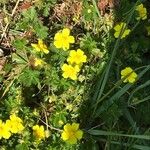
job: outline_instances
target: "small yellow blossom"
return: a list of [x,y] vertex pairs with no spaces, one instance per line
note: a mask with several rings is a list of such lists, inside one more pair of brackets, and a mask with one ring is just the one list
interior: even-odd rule
[[45,137],[48,138],[51,136],[51,132],[49,130],[45,130]]
[[33,134],[37,140],[41,140],[45,138],[46,135],[45,134],[44,126],[40,125],[42,126],[36,125],[32,127],[33,131]]
[[59,120],[58,123],[60,126],[64,124],[65,123],[61,120]]
[[2,122],[2,120],[0,120],[0,140],[1,138],[8,139],[10,138],[11,134],[8,127],[5,123]]
[[72,123],[72,125],[68,123],[64,126],[64,129],[61,135],[62,139],[65,141],[70,144],[76,144],[77,142],[77,140],[81,140],[81,139],[83,135],[83,131],[79,129],[79,124],[77,123]]
[[125,30],[122,34],[122,30],[124,30],[125,26],[126,28],[126,23],[122,22],[119,24],[118,24],[114,27],[115,33],[114,34],[115,38],[118,38],[121,33],[122,35],[121,34],[121,39],[125,38],[128,34],[129,36],[129,33],[132,31],[129,29],[125,29]]
[[74,37],[72,36],[70,36],[70,29],[66,28],[63,29],[63,30],[56,33],[54,37],[54,44],[56,47],[57,48],[62,48],[64,50],[68,50],[70,46],[70,43],[74,43],[75,41]]
[[73,50],[71,50],[69,55],[68,60],[67,58],[68,63],[72,64],[76,64],[79,65],[86,62],[87,58],[86,54],[85,56],[84,53],[81,49],[77,49],[77,51]]
[[126,79],[122,82],[126,82],[133,83],[135,82],[137,78],[137,74],[134,72],[132,68],[128,67],[127,67],[121,71],[121,79],[124,78]]
[[34,65],[35,67],[39,66],[42,67],[45,63],[42,59],[36,58],[34,60]]
[[143,4],[141,4],[136,7],[136,11],[137,11],[139,16],[135,19],[139,20],[142,19],[143,20],[147,19],[147,10],[144,6],[143,8]]
[[22,131],[23,131],[24,127],[22,123],[24,122],[18,117],[14,114],[12,115],[11,115],[9,120],[6,121],[6,124],[8,128],[9,128],[12,133],[18,133]]
[[74,66],[74,67],[70,65],[66,64],[65,64],[62,66],[63,74],[62,76],[65,78],[69,78],[73,80],[77,80],[77,74],[80,70],[78,65]]
[[38,44],[33,44],[32,42],[31,46],[38,52],[42,52],[46,54],[50,53],[49,52],[48,48],[47,47],[44,43],[43,40],[39,39],[38,40]]

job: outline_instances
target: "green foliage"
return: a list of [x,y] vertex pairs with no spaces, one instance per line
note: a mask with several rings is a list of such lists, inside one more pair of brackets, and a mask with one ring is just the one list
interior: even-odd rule
[[[146,27],[150,27],[149,16],[150,2],[137,0],[132,1],[126,0],[120,0],[120,2],[114,9],[109,3],[105,6],[105,10],[102,9],[99,1],[95,0],[71,1],[47,0],[25,1],[20,2],[15,11],[13,17],[10,15],[15,7],[17,1],[14,0],[0,1],[1,12],[0,17],[1,22],[0,29],[2,34],[7,23],[7,18],[10,18],[8,28],[5,35],[0,43],[0,47],[4,52],[4,56],[0,57],[0,119],[4,122],[9,119],[10,114],[16,114],[23,120],[24,130],[20,133],[13,134],[9,139],[1,138],[2,130],[0,125],[0,149],[6,149],[27,150],[31,149],[52,150],[94,150],[105,149],[114,150],[127,149],[125,150],[133,149],[148,150],[150,137],[149,126],[150,120],[149,116],[150,110],[150,106],[149,102],[150,98],[150,79],[150,44],[149,40],[150,34]],[[83,64],[79,64],[80,71],[77,75],[77,80],[72,80],[69,78],[64,78],[63,64],[69,64],[67,60],[70,54],[70,50],[76,50],[81,49],[87,57],[87,61]],[[83,138],[74,145],[68,144],[61,136],[65,124],[75,122],[79,123],[79,127],[84,133]],[[70,44],[69,50],[64,50],[61,48],[56,48],[56,33],[67,27],[71,30],[70,35],[74,37],[75,43]],[[138,76],[135,83],[124,83],[124,78],[122,78],[121,71],[127,67],[131,67]],[[135,7],[143,2],[143,6],[147,9],[147,19],[139,21],[135,18],[139,15]],[[45,132],[45,138],[38,140],[32,128],[35,125],[43,125]],[[115,31],[113,27],[120,22],[125,22],[127,26],[123,27],[120,31],[120,36],[116,39],[114,36]],[[125,38],[121,39],[122,35],[127,27],[132,31]],[[66,44],[67,36],[62,37],[58,34],[62,38],[57,45]],[[45,48],[49,53],[44,52]],[[78,55],[76,59],[81,59]],[[71,64],[74,68],[76,64]],[[73,70],[67,74],[73,73]],[[82,5],[79,8],[78,4]]]
[[20,74],[19,80],[22,85],[23,83],[23,86],[30,87],[32,85],[36,85],[40,82],[39,81],[40,72],[35,70],[32,70],[28,68],[27,67],[21,75]]
[[47,37],[48,33],[48,28],[44,26],[43,25],[41,21],[39,20],[38,15],[35,8],[33,7],[31,7],[31,8],[22,12],[22,17],[21,22],[17,23],[17,28],[15,29],[20,30],[20,29],[23,30],[21,29],[28,30],[33,30],[31,31],[35,32],[36,36],[41,39],[43,39]]

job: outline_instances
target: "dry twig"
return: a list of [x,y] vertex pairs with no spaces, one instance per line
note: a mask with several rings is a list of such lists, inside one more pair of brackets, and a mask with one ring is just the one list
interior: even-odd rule
[[[10,26],[10,20],[6,25],[4,29],[3,28],[3,32],[1,36],[0,43],[1,44],[5,35],[6,35],[6,33],[8,30],[9,24]],[[13,8],[12,12],[10,16],[11,16],[11,20],[13,18],[17,8],[19,4],[20,0],[17,0],[17,1],[14,8]]]

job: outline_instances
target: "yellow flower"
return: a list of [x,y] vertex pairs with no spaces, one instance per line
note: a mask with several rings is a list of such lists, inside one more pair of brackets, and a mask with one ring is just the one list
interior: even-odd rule
[[60,126],[64,124],[65,123],[61,120],[59,120],[58,123]]
[[147,10],[144,6],[143,8],[143,4],[138,5],[136,8],[137,13],[138,12],[139,17],[135,18],[138,20],[142,19],[143,20],[147,19]]
[[46,54],[50,53],[49,52],[48,48],[47,47],[44,43],[43,40],[39,39],[38,40],[38,44],[33,44],[32,42],[31,46],[38,52],[42,52]]
[[62,48],[64,50],[68,50],[70,45],[70,43],[74,43],[75,41],[75,40],[73,36],[70,36],[70,29],[66,28],[63,29],[63,30],[56,33],[54,37],[54,44],[56,47],[57,48]]
[[39,66],[42,67],[45,63],[42,59],[36,58],[34,60],[34,65],[35,67]]
[[6,124],[1,121],[3,120],[0,120],[0,140],[2,138],[9,139],[11,135],[11,134],[7,125]]
[[81,49],[77,49],[77,51],[73,50],[70,51],[69,58],[67,59],[68,63],[73,64],[77,64],[78,65],[83,63],[86,62],[87,56],[83,54],[85,53],[81,50]]
[[68,143],[71,144],[76,144],[78,139],[79,141],[81,139],[83,135],[83,131],[79,129],[79,124],[77,123],[73,123],[72,125],[68,123],[64,126],[64,129],[61,135],[62,139]]
[[62,66],[63,74],[62,76],[65,78],[69,78],[73,80],[77,80],[77,74],[80,70],[78,65],[77,65],[74,67],[70,65],[65,64]]
[[132,68],[128,67],[127,67],[121,71],[121,79],[124,78],[126,79],[122,82],[124,82],[134,83],[136,81],[137,75],[133,70]]
[[129,36],[129,33],[132,31],[129,29],[125,29],[125,30],[122,34],[122,29],[123,31],[126,26],[126,23],[122,22],[119,24],[118,24],[114,27],[115,33],[114,34],[115,38],[118,38],[121,32],[122,36],[121,34],[121,39],[125,38],[128,34]]
[[46,135],[45,134],[44,126],[40,125],[42,126],[36,125],[32,127],[33,131],[33,134],[37,140],[41,140],[45,138]]
[[9,128],[12,133],[17,133],[21,132],[24,128],[23,123],[22,125],[23,121],[21,119],[14,114],[12,115],[11,115],[9,120],[6,121],[6,124],[8,128]]

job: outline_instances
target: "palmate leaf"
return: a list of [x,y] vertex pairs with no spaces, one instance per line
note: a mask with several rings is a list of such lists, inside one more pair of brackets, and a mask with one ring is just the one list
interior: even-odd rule
[[48,35],[48,28],[42,25],[42,24],[38,19],[38,23],[34,23],[34,26],[33,27],[38,38],[43,39],[47,37]]
[[28,87],[32,85],[36,85],[40,82],[39,81],[40,72],[35,70],[32,70],[28,68],[26,68],[22,74],[21,74],[19,78],[20,84],[21,82],[24,86]]
[[25,19],[26,17],[26,21],[29,21],[27,22],[32,21],[37,19],[37,13],[34,7],[32,7],[26,11],[23,11],[22,15],[23,15]]

